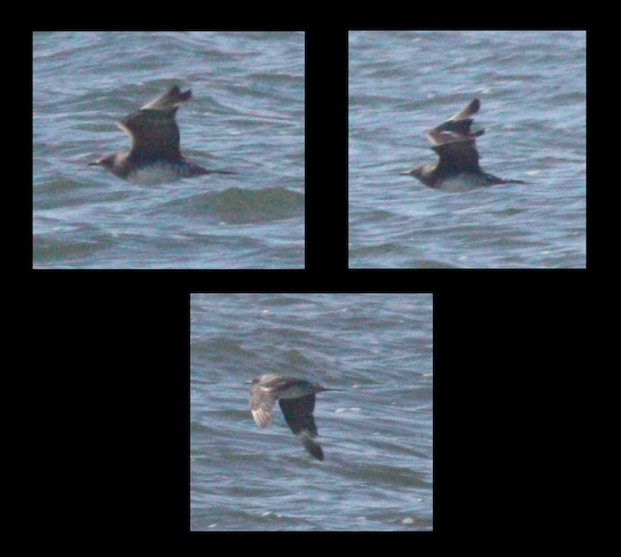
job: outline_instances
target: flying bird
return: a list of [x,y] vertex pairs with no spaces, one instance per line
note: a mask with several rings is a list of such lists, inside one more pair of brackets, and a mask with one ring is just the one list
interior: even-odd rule
[[176,84],[163,94],[120,121],[117,126],[130,136],[131,142],[130,150],[108,155],[91,162],[88,164],[101,166],[119,178],[139,184],[157,184],[170,182],[183,178],[214,173],[227,174],[235,174],[231,171],[206,169],[196,164],[186,161],[180,150],[180,133],[175,118],[178,108],[192,97],[191,89],[183,92]]
[[471,103],[442,124],[430,131],[427,136],[433,145],[432,149],[438,154],[440,160],[400,173],[413,176],[430,188],[448,192],[462,192],[481,187],[486,187],[499,184],[526,183],[520,180],[506,180],[485,172],[479,166],[479,154],[476,147],[476,138],[484,134],[483,129],[471,133],[471,125],[473,121],[473,116],[479,111],[480,103],[479,99],[474,99]]
[[290,428],[307,451],[316,459],[323,461],[324,457],[323,451],[316,439],[318,434],[313,415],[316,393],[329,390],[335,390],[294,377],[275,374],[266,374],[253,379],[250,391],[250,407],[254,420],[259,427],[264,428],[268,427],[272,419],[274,402],[278,401],[287,423]]

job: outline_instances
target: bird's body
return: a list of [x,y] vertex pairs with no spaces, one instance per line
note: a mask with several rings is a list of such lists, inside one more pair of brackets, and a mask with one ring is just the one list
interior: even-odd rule
[[475,98],[470,104],[439,126],[430,131],[427,136],[433,145],[432,149],[437,153],[439,158],[437,162],[424,165],[401,173],[415,177],[425,185],[430,188],[448,192],[462,192],[482,187],[486,187],[499,184],[520,183],[525,183],[519,180],[506,180],[485,172],[479,166],[479,155],[476,145],[476,138],[484,134],[484,130],[470,132],[474,114],[480,109],[480,101]]
[[118,123],[118,127],[128,134],[131,140],[131,147],[129,151],[123,151],[102,157],[88,164],[101,166],[121,179],[140,184],[154,184],[167,183],[183,178],[214,173],[232,174],[232,171],[209,170],[188,161],[182,156],[180,149],[180,133],[175,118],[178,107],[191,98],[191,89],[183,92],[175,85],[162,95],[128,116]]
[[250,407],[255,423],[262,428],[268,427],[272,419],[274,402],[278,400],[287,424],[308,452],[316,459],[323,460],[324,456],[322,448],[316,440],[318,434],[313,415],[316,393],[328,390],[332,390],[317,384],[293,377],[275,374],[266,374],[253,379],[250,391]]

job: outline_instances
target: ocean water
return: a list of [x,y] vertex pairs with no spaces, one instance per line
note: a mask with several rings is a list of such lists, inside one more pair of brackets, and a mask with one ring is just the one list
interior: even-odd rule
[[[241,269],[300,268],[304,266],[305,53],[303,32],[55,32],[33,34],[33,264],[35,268]],[[349,36],[349,185],[334,183],[318,194],[328,196],[347,186],[349,194],[349,266],[353,268],[585,268],[586,264],[586,33],[579,31],[400,31],[350,31]],[[132,185],[86,163],[98,156],[127,148],[128,140],[114,123],[175,83],[193,90],[193,99],[178,112],[185,156],[203,166],[237,170],[236,176],[212,175],[155,187]],[[501,177],[522,179],[528,182],[457,194],[438,193],[399,172],[436,159],[424,134],[465,105],[476,95],[483,103],[475,122],[487,131],[478,141],[483,169]]]
[[[191,295],[190,445],[190,527],[191,531],[296,530],[369,531],[400,530],[430,531],[433,527],[433,299],[431,294],[195,294]],[[319,462],[309,456],[288,428],[277,405],[271,426],[263,431],[254,424],[248,405],[249,381],[265,372],[298,376],[342,390],[317,394],[315,419],[326,460]]]
[[[349,31],[349,268],[586,268],[586,33],[581,31]],[[425,135],[476,97],[483,103],[474,123],[487,131],[477,141],[483,170],[498,176],[523,180],[528,184],[513,184],[455,194],[434,191],[400,172],[438,159]]]
[[[33,34],[33,266],[39,269],[62,268],[212,269],[301,268],[304,264],[304,32],[43,32]],[[190,160],[208,168],[235,170],[237,175],[209,175],[158,186],[140,186],[120,180],[100,168],[86,165],[96,157],[129,148],[129,139],[114,123],[174,85],[192,89],[193,97],[177,114],[183,154]]]

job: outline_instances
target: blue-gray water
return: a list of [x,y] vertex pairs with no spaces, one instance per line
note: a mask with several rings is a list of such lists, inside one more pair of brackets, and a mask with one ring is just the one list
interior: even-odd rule
[[[584,268],[586,264],[586,33],[578,31],[530,32],[477,31],[381,32],[355,31],[349,34],[349,264],[356,268],[441,268]],[[477,142],[483,170],[502,177],[525,180],[529,183],[507,185],[457,194],[446,194],[432,190],[410,177],[398,173],[437,159],[425,134],[466,105],[477,96],[483,104],[474,122],[487,131]]]
[[[433,529],[433,376],[432,295],[424,294],[194,294],[191,298],[191,456],[191,529],[195,531],[242,530],[429,530]],[[308,455],[288,428],[278,406],[271,427],[261,431],[253,421],[248,406],[249,386],[246,382],[263,373],[280,373],[302,377],[342,390],[318,394],[315,417],[326,460],[320,463]]]
[[[304,264],[304,33],[281,32],[54,32],[33,34],[33,266],[37,268],[301,268]],[[129,148],[129,139],[114,124],[176,83],[193,91],[193,98],[179,110],[177,118],[181,132],[181,149],[188,159],[208,168],[235,170],[238,174],[202,176],[166,185],[140,186],[119,180],[101,168],[86,166],[95,157]]]

